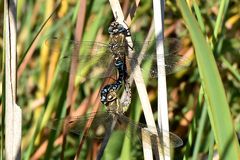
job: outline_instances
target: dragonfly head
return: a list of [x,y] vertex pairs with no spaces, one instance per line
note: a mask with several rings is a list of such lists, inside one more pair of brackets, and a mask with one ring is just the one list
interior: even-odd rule
[[124,26],[119,23],[115,21],[111,23],[108,29],[108,31],[110,35],[113,35],[121,33],[125,33],[128,31],[123,27]]

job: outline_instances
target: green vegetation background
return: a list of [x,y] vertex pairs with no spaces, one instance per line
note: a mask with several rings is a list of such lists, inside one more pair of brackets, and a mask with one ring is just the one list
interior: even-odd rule
[[[174,2],[166,0],[165,13],[165,36],[179,38],[182,46],[179,53],[190,60],[190,67],[167,77],[170,131],[178,135],[184,140],[184,145],[173,152],[174,159],[201,159],[206,156],[211,160],[215,152],[219,152],[223,159],[233,158],[239,158],[239,153],[234,154],[225,150],[229,146],[234,151],[239,151],[239,143],[236,147],[236,133],[240,135],[240,76],[239,71],[240,57],[240,2],[236,0],[230,1],[213,1],[209,2],[195,1],[189,2],[191,13],[185,7],[183,1]],[[99,90],[102,86],[104,80],[96,77],[87,77],[91,70],[98,71],[100,67],[96,66],[97,58],[91,61],[86,61],[80,68],[83,76],[75,78],[72,97],[67,97],[67,90],[69,83],[69,73],[60,71],[63,68],[67,69],[67,65],[63,66],[59,60],[59,56],[71,54],[72,48],[70,39],[74,39],[77,16],[81,9],[81,1],[70,0],[68,1],[62,0],[61,5],[55,12],[34,44],[32,49],[28,49],[43,23],[53,11],[58,2],[50,0],[43,0],[27,1],[23,0],[18,2],[17,19],[17,30],[18,73],[17,102],[22,108],[23,115],[22,134],[22,153],[23,159],[55,159],[60,157],[62,144],[60,126],[58,132],[50,132],[45,126],[54,118],[65,117],[68,104],[67,100],[73,100],[70,110],[72,114],[82,115],[90,112],[97,104],[102,111],[105,107],[99,103]],[[109,2],[105,0],[92,0],[87,2],[82,41],[95,41],[107,43],[109,37],[107,31],[109,24],[114,20]],[[130,145],[124,141],[124,134],[120,132],[115,132],[104,154],[104,159],[115,159],[121,156],[130,159],[142,159],[142,152],[141,145]],[[142,0],[136,10],[136,14],[133,19],[130,28],[134,40],[143,41],[148,33],[153,18],[152,1],[148,0]],[[137,91],[132,86],[132,101],[127,115],[136,121],[145,122],[141,110],[141,104],[139,100]],[[155,118],[157,114],[157,80],[144,75]],[[73,136],[68,137],[64,152],[66,159],[74,159],[79,143],[79,137]],[[96,143],[90,146],[90,142],[85,144],[81,151],[81,159],[92,158],[97,152]],[[124,13],[128,15],[128,10],[134,2],[126,0],[121,2]],[[60,39],[59,43],[52,43],[48,46],[48,39],[56,36]],[[0,45],[0,63],[1,71],[3,71],[2,43]],[[0,85],[3,90],[3,72],[0,73]],[[87,53],[89,48],[82,47],[81,51]],[[233,134],[229,142],[226,135]],[[1,150],[4,140],[1,136]],[[0,39],[1,43],[4,39],[1,33]],[[213,87],[223,84],[223,88]],[[25,54],[27,50],[27,55],[32,54],[30,59]],[[217,102],[222,104],[216,109]],[[217,63],[217,70],[213,67]],[[145,70],[149,67],[147,62]],[[215,81],[216,76],[220,81]],[[223,92],[226,97],[221,97]],[[3,26],[0,22],[0,30]],[[24,63],[27,67],[21,67]],[[224,146],[228,140],[228,146]],[[1,115],[3,110],[1,104]],[[233,131],[232,125],[236,128]],[[1,132],[3,126],[1,122]]]

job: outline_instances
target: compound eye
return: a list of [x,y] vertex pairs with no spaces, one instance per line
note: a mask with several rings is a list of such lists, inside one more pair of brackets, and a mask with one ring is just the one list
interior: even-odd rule
[[125,28],[120,24],[118,24],[118,29],[122,30],[120,29]]
[[108,33],[111,33],[109,34],[113,33],[113,27],[111,25],[108,29]]
[[120,23],[118,26],[118,30],[120,30],[120,31],[124,29],[124,28]]
[[119,32],[121,32],[121,33],[126,31],[127,30],[123,27],[124,26],[120,24],[118,27]]

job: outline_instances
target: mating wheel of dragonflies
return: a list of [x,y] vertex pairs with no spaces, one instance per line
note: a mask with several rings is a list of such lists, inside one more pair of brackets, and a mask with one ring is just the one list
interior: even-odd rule
[[[111,112],[99,112],[95,113],[91,113],[86,115],[74,117],[68,117],[61,119],[56,119],[48,123],[48,128],[52,130],[57,130],[57,126],[62,126],[66,133],[73,133],[77,135],[85,136],[92,139],[102,140],[104,138],[106,130],[110,127],[115,117],[117,121],[114,131],[115,130],[125,131],[123,132],[132,140],[136,136],[139,142],[145,141],[144,142],[149,144],[153,147],[157,147],[161,146],[169,150],[183,145],[182,139],[175,134],[170,132],[159,130],[155,132],[153,128],[141,123],[135,123],[131,120],[121,113]],[[84,128],[89,120],[93,120],[86,135],[83,135]],[[146,137],[155,138],[153,142],[148,138],[143,138]],[[164,144],[164,142],[169,142],[168,144]]]
[[[106,43],[88,41],[84,41],[78,42],[73,40],[56,37],[51,37],[46,40],[45,44],[48,45],[52,49],[53,53],[60,53],[59,68],[62,71],[70,72],[70,65],[71,61],[76,61],[78,64],[78,68],[77,75],[83,78],[88,78],[93,77],[102,78],[109,77],[110,74],[117,74],[116,68],[114,67],[113,60],[114,59],[113,52],[110,48],[110,44]],[[156,41],[152,41],[144,42],[135,41],[131,44],[125,43],[119,45],[123,47],[128,48],[128,46],[133,46],[133,55],[131,56],[126,53],[126,61],[128,72],[128,74],[131,74],[130,66],[133,66],[132,69],[137,65],[141,65],[149,62],[151,63],[151,67],[150,71],[142,69],[143,74],[148,74],[149,77],[156,78],[158,74],[157,69],[157,61],[165,61],[165,65],[159,67],[165,67],[165,73],[159,73],[162,74],[171,74],[181,70],[189,66],[189,59],[185,57],[178,54],[178,52],[181,48],[181,44],[179,40],[175,38],[165,38],[164,41],[164,56],[156,56],[155,51]],[[76,56],[72,55],[74,49],[80,48],[80,53]],[[140,50],[146,50],[146,54],[142,54]],[[63,46],[63,47],[59,49],[59,46]]]

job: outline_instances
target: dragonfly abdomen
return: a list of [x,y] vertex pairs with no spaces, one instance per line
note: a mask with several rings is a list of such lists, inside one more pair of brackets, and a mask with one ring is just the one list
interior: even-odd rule
[[116,92],[121,88],[123,80],[124,80],[125,76],[125,69],[123,61],[121,59],[117,59],[115,62],[115,66],[118,70],[119,74],[119,76],[115,83],[107,85],[101,90],[101,101],[104,105],[108,106],[109,102],[111,102],[115,101],[117,97],[116,96]]

